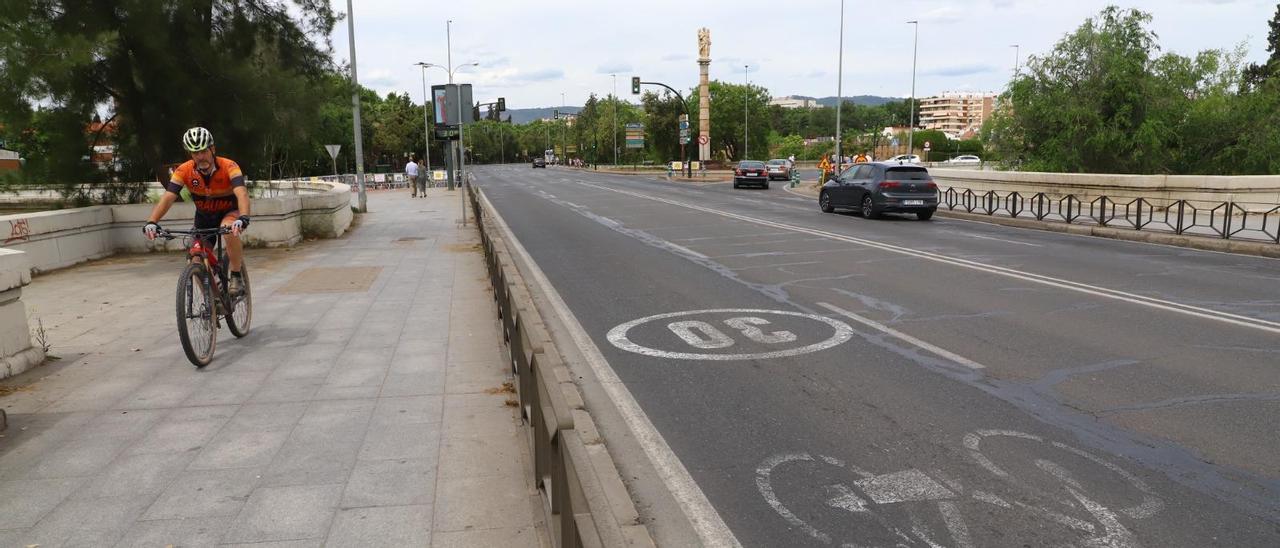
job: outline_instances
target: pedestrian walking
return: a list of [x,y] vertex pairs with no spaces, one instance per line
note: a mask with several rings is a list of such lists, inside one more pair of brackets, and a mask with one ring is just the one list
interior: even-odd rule
[[404,173],[411,190],[411,197],[417,197],[417,189],[414,183],[418,176],[419,172],[419,167],[414,156],[410,156],[410,157],[404,168]]
[[423,162],[419,162],[419,173],[417,178],[414,182],[417,188],[417,196],[426,198],[426,192],[425,192],[430,176],[430,172],[427,166]]

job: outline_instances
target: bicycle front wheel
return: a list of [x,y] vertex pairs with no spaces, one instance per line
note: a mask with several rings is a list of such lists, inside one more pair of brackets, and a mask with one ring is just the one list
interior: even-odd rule
[[231,310],[227,317],[228,328],[235,337],[242,338],[248,334],[252,317],[252,306],[250,278],[247,269],[247,265],[242,263],[241,268],[242,290],[241,294],[230,296]]
[[179,280],[176,295],[177,324],[180,340],[187,358],[197,367],[203,367],[211,362],[216,344],[217,324],[217,314],[211,280],[207,269],[200,263],[190,263],[183,270]]

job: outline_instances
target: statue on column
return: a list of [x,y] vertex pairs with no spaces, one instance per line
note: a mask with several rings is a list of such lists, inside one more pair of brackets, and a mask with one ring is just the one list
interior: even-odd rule
[[699,50],[699,57],[698,62],[700,71],[699,80],[699,117],[698,158],[702,163],[704,170],[711,157],[710,134],[710,111],[709,80],[710,50],[711,42],[709,28],[700,28],[697,33]]
[[709,55],[711,43],[709,29],[703,28],[698,30],[698,35],[699,53],[700,59],[709,59]]

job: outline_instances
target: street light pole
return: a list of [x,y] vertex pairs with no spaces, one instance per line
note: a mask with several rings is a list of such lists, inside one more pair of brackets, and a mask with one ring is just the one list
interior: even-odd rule
[[613,95],[612,99],[613,119],[613,145],[614,159],[613,166],[616,168],[618,164],[618,158],[617,129],[617,119],[618,97],[616,91],[616,74],[610,74],[613,78]]
[[424,138],[426,145],[425,156],[427,173],[429,178],[431,173],[430,160],[430,136],[428,106],[430,98],[427,92],[426,77],[425,72],[430,64],[423,62],[419,62],[415,64],[421,67],[422,77],[422,82],[424,97],[424,103],[423,107],[424,115]]
[[749,86],[747,77],[749,66],[744,64],[744,132],[743,155],[742,160],[746,160],[748,158],[749,144],[749,132],[748,127],[749,121],[748,116]]
[[356,173],[358,188],[358,208],[360,212],[367,212],[367,201],[364,177],[362,140],[359,93],[359,87],[357,73],[352,0],[347,0],[348,8],[347,17],[348,21],[351,75],[351,79],[353,86],[353,118]]
[[[838,68],[837,99],[836,122],[836,142],[835,149],[837,160],[835,171],[838,175],[842,156],[842,146],[841,115],[843,99],[842,94],[843,41],[844,0],[841,0],[839,32]],[[826,182],[820,180],[820,184]]]
[[1015,49],[1015,68],[1014,72],[1015,78],[1019,72],[1020,64],[1020,45],[1016,44],[1009,46]]
[[562,100],[562,107],[561,112],[565,114],[563,119],[564,123],[562,127],[562,152],[564,156],[564,162],[566,165],[568,160],[567,141],[568,113],[566,111],[565,92],[561,92]]
[[914,109],[915,82],[916,78],[916,67],[918,47],[918,21],[909,21],[906,23],[914,25],[913,52],[912,77],[911,96],[909,106],[909,128],[908,155],[914,155],[913,140],[915,126]]

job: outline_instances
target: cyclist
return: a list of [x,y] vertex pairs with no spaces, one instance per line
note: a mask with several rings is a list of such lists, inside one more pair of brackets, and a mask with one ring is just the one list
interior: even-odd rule
[[243,292],[243,280],[240,273],[242,265],[243,249],[239,236],[249,225],[250,199],[240,167],[230,159],[217,156],[212,133],[203,127],[193,127],[185,132],[181,139],[191,158],[172,172],[171,179],[165,186],[166,191],[151,213],[143,229],[148,240],[156,238],[160,229],[159,222],[179,198],[184,187],[188,190],[196,207],[194,227],[200,229],[227,227],[231,232],[225,238],[231,274],[228,288],[233,295]]

